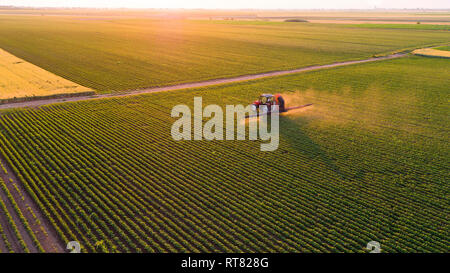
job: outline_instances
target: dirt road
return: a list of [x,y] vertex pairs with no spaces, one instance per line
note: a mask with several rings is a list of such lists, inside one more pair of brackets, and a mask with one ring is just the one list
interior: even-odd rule
[[169,86],[151,88],[133,91],[117,94],[105,94],[89,96],[84,96],[67,98],[51,99],[46,99],[14,103],[1,104],[0,109],[20,108],[29,107],[38,107],[44,105],[56,103],[97,99],[112,97],[119,97],[142,94],[149,93],[178,90],[192,88],[196,88],[217,85],[238,82],[246,81],[270,77],[292,74],[317,70],[337,67],[377,61],[398,58],[407,56],[407,53],[400,53],[382,57],[340,62],[324,65],[310,66],[291,70],[277,71],[234,77],[230,78],[216,79],[198,82],[173,85]]

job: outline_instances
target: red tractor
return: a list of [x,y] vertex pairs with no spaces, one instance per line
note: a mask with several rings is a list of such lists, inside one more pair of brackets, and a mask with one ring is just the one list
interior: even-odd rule
[[272,111],[272,106],[277,105],[279,106],[279,112],[285,112],[286,110],[285,106],[285,102],[282,96],[279,94],[271,95],[273,94],[262,94],[259,99],[254,102],[253,101],[252,107],[254,111],[259,112],[260,110],[260,106],[264,105],[268,107],[264,109],[269,113]]

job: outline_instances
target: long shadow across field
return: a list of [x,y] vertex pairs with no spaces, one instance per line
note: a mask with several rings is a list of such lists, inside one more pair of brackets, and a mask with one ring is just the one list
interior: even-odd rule
[[297,121],[285,116],[280,116],[280,138],[282,141],[286,141],[293,146],[295,146],[296,152],[314,161],[321,161],[341,179],[345,179],[346,177],[345,173],[342,172],[335,162],[322,147],[306,134],[306,127],[309,122],[305,119],[300,117],[296,117]]

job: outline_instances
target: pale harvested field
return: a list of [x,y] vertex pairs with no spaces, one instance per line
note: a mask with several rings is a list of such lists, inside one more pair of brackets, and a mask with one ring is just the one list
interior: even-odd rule
[[1,49],[0,50],[0,100],[3,99],[39,96],[45,96],[57,94],[77,93],[81,92],[92,91],[91,89],[82,86],[60,77],[21,59]]
[[427,48],[423,49],[419,49],[412,52],[417,55],[435,57],[450,58],[450,51],[439,50],[430,48]]

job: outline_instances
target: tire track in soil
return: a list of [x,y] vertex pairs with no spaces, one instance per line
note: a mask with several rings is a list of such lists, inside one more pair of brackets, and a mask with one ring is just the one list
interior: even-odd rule
[[[4,158],[0,154],[0,161],[7,171],[7,175],[0,168],[0,177],[2,178],[20,210],[28,222],[31,229],[42,246],[45,252],[65,252],[63,244],[58,235],[51,224],[44,216],[37,205],[17,178]],[[37,248],[34,245],[32,240],[9,201],[6,194],[0,188],[0,196],[5,202],[15,222],[24,240],[31,252],[38,252]],[[30,207],[40,224],[36,220],[33,215],[28,209]],[[17,245],[19,245],[20,253],[22,250],[16,239],[14,240]],[[20,192],[18,192],[14,186],[16,184]],[[11,183],[10,179],[15,183]],[[45,233],[41,230],[44,229]]]

